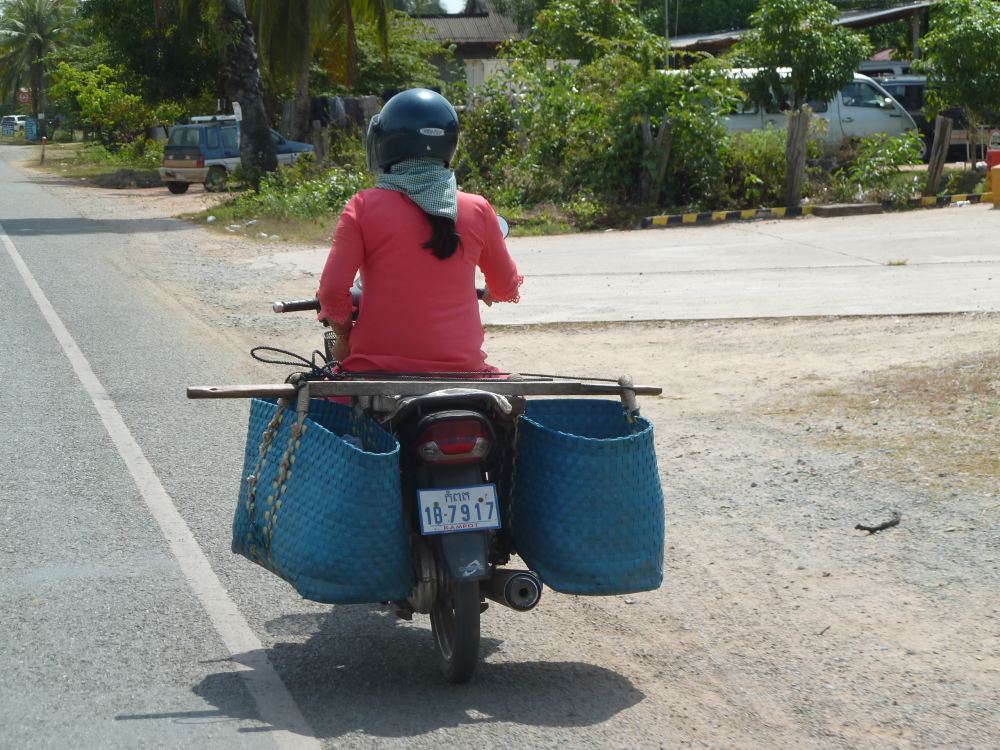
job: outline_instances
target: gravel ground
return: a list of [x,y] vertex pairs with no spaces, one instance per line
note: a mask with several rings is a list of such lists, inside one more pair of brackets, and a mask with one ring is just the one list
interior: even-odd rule
[[[997,365],[998,314],[890,318],[802,319],[503,328],[486,332],[491,360],[512,369],[612,375],[629,370],[641,382],[665,386],[665,395],[640,404],[655,424],[667,506],[668,539],[664,587],[646,595],[592,599],[550,594],[530,618],[492,610],[483,646],[497,690],[453,720],[456,725],[483,722],[461,740],[482,745],[751,748],[994,748],[1000,746],[1000,500],[997,465],[1000,370]],[[304,317],[270,315],[269,299],[311,296],[318,280],[277,270],[264,276],[248,262],[280,245],[209,233],[201,228],[166,221],[157,241],[136,247],[136,269],[239,347],[264,344],[305,352],[320,345],[319,329]],[[160,191],[115,191],[58,183],[84,216],[97,220],[162,219],[216,200],[195,190],[183,197]],[[365,673],[368,657],[333,639],[319,614],[300,613],[272,626],[278,663],[299,644],[297,660],[336,651],[348,675]],[[321,684],[315,688],[341,710],[315,729],[320,736],[399,740],[450,724],[439,715],[432,726],[352,726],[352,707],[386,695]],[[548,699],[549,711],[528,722],[510,708],[503,692],[528,686]],[[854,528],[885,521],[898,512],[901,523],[875,535]],[[283,372],[247,365],[249,379],[280,381]],[[970,384],[960,377],[976,366],[982,377]],[[935,451],[921,450],[933,435]]]

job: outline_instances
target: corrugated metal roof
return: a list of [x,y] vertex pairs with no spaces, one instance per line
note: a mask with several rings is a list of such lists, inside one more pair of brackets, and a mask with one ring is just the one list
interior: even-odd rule
[[434,17],[423,17],[418,20],[431,27],[433,39],[445,44],[498,44],[513,39],[521,39],[525,35],[520,32],[512,19],[497,13],[491,0],[480,0],[486,14],[466,15],[453,15]]
[[922,0],[918,2],[911,2],[882,9],[872,9],[843,12],[837,24],[850,27],[864,27],[881,23],[886,23],[905,18],[914,14],[915,12],[925,10],[938,0]]
[[[870,26],[902,19],[924,10],[934,4],[938,0],[921,0],[885,8],[843,12],[835,24],[853,28]],[[671,48],[684,49],[714,51],[724,49],[739,41],[748,30],[743,29],[707,34],[700,34],[677,37],[671,40]]]

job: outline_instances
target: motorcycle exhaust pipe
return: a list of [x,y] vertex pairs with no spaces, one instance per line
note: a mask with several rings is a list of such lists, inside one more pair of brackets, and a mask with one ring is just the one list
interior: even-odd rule
[[530,571],[508,570],[497,570],[491,578],[483,581],[481,590],[484,596],[493,601],[521,612],[529,611],[537,605],[541,597],[543,585],[541,581],[536,574]]

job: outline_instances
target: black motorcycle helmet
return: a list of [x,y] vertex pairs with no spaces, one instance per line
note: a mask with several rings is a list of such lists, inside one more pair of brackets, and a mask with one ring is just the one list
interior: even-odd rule
[[440,160],[448,167],[457,149],[459,126],[457,113],[452,105],[441,95],[428,89],[413,88],[394,95],[373,119],[368,135],[372,160],[379,169],[387,170],[394,164],[409,158],[430,158]]

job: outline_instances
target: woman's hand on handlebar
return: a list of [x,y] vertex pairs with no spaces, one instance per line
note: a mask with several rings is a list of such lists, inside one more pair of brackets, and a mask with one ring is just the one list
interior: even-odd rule
[[350,336],[352,325],[350,322],[346,324],[334,323],[329,323],[336,336],[336,341],[332,353],[333,359],[339,362],[343,362],[350,354]]

